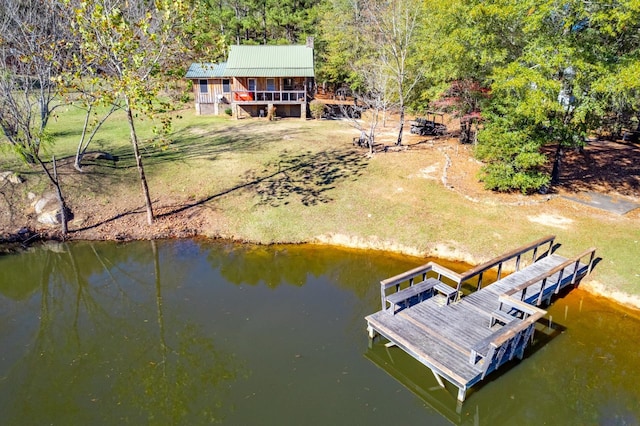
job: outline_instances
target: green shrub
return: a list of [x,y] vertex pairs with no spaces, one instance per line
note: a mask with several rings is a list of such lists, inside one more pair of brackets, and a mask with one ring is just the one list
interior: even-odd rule
[[229,116],[233,115],[232,114],[232,109],[230,108],[226,108],[225,110],[225,114]]
[[518,190],[524,194],[529,194],[539,190],[549,184],[550,179],[548,175],[540,171],[532,169],[519,169],[513,164],[505,162],[493,162],[482,167],[479,178],[484,184],[486,189],[502,192],[510,192]]
[[314,100],[310,102],[309,106],[312,117],[317,120],[321,118],[323,113],[325,109],[325,104],[317,100]]

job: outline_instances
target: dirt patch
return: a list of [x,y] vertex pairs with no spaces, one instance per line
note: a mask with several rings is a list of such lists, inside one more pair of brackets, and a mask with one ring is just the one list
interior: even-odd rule
[[535,216],[527,216],[527,219],[532,222],[541,224],[547,226],[563,229],[568,229],[573,221],[573,220],[559,215],[551,214],[542,214]]
[[589,191],[598,193],[615,194],[627,197],[636,198],[640,197],[640,146],[636,144],[605,140],[588,141],[584,149],[572,150],[566,152],[562,170],[561,183],[558,189],[568,193],[579,193]]
[[[473,202],[492,204],[517,205],[524,206],[542,203],[559,196],[574,201],[582,201],[590,206],[622,214],[626,214],[640,206],[640,145],[601,140],[588,142],[583,149],[567,151],[562,164],[560,184],[543,194],[498,193],[486,190],[478,178],[482,164],[473,157],[473,145],[461,144],[457,138],[442,138],[424,137],[410,134],[405,136],[405,142],[410,150],[432,149],[441,152],[444,166],[437,171],[438,164],[432,165],[420,171],[419,175],[425,178],[438,179],[449,189],[460,193]],[[557,227],[560,222],[551,218],[541,218],[538,220]],[[553,151],[549,149],[547,153],[550,157]]]

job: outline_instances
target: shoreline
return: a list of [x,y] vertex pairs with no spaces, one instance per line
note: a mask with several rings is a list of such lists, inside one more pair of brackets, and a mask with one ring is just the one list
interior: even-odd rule
[[[363,237],[334,233],[317,236],[307,241],[284,241],[270,242],[245,240],[219,234],[209,234],[200,229],[178,230],[178,232],[170,232],[165,228],[160,232],[147,229],[144,237],[133,238],[127,237],[119,239],[119,233],[110,236],[103,234],[98,238],[87,238],[82,231],[72,231],[64,240],[57,231],[37,230],[30,230],[22,233],[25,238],[21,240],[19,234],[14,234],[8,239],[6,235],[0,237],[0,254],[11,254],[26,248],[25,243],[56,241],[100,241],[123,242],[150,240],[174,240],[196,238],[211,240],[224,240],[239,244],[248,244],[268,246],[275,245],[301,245],[306,244],[360,250],[369,250],[410,256],[418,258],[433,258],[453,262],[465,263],[471,265],[477,265],[487,260],[473,253],[452,249],[446,243],[435,243],[431,249],[425,251],[413,247],[382,240],[376,237]],[[577,287],[593,296],[600,297],[615,305],[640,312],[640,300],[639,296],[608,288],[602,282],[586,277]]]
[[[82,241],[122,241],[162,239],[203,238],[264,245],[304,243],[383,252],[420,259],[429,256],[446,261],[461,261],[473,266],[544,235],[554,234],[569,254],[597,245],[597,256],[605,259],[581,285],[585,291],[618,305],[640,310],[637,263],[640,252],[640,208],[624,216],[568,200],[563,196],[589,190],[607,194],[619,194],[620,176],[614,175],[615,188],[595,165],[590,169],[598,180],[585,187],[575,187],[576,179],[569,174],[553,194],[529,196],[487,192],[476,178],[481,164],[474,159],[469,146],[460,144],[457,139],[424,140],[416,135],[407,135],[407,150],[370,156],[351,146],[353,129],[340,122],[282,120],[274,123],[222,121],[187,113],[177,124],[178,133],[169,157],[149,155],[148,169],[155,220],[152,226],[147,225],[134,165],[126,156],[117,163],[91,162],[79,173],[73,168],[72,157],[63,153],[75,152],[75,138],[61,138],[59,171],[64,179],[66,203],[73,213],[67,240]],[[9,162],[5,169],[15,169],[29,178],[18,187],[7,186],[4,193],[6,209],[0,209],[0,240],[38,238],[24,232],[25,225],[45,239],[60,240],[58,229],[39,224],[28,191],[42,195],[50,186],[43,176]],[[103,147],[108,152],[129,152],[125,141],[112,141]],[[391,123],[380,135],[381,143],[396,141]],[[567,170],[584,165],[577,153],[567,158]],[[626,182],[627,196],[633,193],[634,174]],[[596,156],[601,145],[584,148]]]
[[[472,265],[477,265],[488,259],[481,259],[473,254],[449,249],[445,244],[437,243],[433,251],[422,252],[417,249],[394,244],[383,244],[381,248],[362,241],[363,239],[356,237],[351,238],[351,244],[347,243],[349,239],[346,235],[335,234],[336,240],[324,237],[319,238],[317,244],[324,244],[337,247],[342,247],[367,250],[372,250],[389,251],[398,254],[403,254],[417,257],[428,258],[437,258],[449,261],[465,263]],[[587,277],[581,281],[577,287],[587,292],[591,295],[606,299],[610,303],[621,306],[625,308],[640,311],[640,297],[635,295],[615,290],[608,289],[604,284],[599,281]],[[400,250],[388,249],[394,246]],[[313,241],[307,244],[314,244]]]

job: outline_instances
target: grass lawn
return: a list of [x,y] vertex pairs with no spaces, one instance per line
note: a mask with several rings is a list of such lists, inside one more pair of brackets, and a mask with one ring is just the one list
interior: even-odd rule
[[[76,110],[66,109],[49,126],[56,142],[51,152],[62,160],[61,177],[75,216],[69,229],[85,229],[74,236],[80,238],[114,238],[114,233],[127,232],[132,238],[163,235],[157,229],[177,225],[168,221],[172,211],[180,210],[179,221],[193,224],[200,234],[268,244],[316,242],[453,259],[476,263],[546,235],[556,234],[561,254],[572,256],[591,246],[598,247],[597,255],[603,257],[591,277],[592,283],[606,293],[614,290],[640,296],[640,213],[635,211],[623,216],[587,207],[558,197],[501,196],[475,189],[471,197],[467,189],[477,185],[474,172],[478,166],[469,156],[468,148],[451,141],[422,142],[422,138],[406,133],[410,150],[377,154],[370,158],[350,143],[360,133],[345,122],[286,119],[273,122],[256,119],[235,120],[225,117],[196,116],[191,109],[178,112],[170,145],[145,142],[143,152],[148,182],[156,210],[166,215],[166,221],[148,231],[141,213],[136,220],[122,213],[139,213],[143,203],[124,116],[116,114],[106,122],[90,149],[117,154],[118,162],[88,162],[83,174],[70,167],[81,129],[83,116]],[[28,179],[21,200],[28,191],[42,191],[48,185],[39,172],[20,166],[7,154],[0,160],[0,170],[17,168]],[[142,140],[152,138],[151,121],[137,123]],[[393,140],[393,127],[381,129],[380,140]],[[442,184],[445,169],[452,184]]]

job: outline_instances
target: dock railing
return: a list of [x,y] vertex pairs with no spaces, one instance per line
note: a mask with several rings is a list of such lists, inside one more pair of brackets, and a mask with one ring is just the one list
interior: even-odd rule
[[[591,247],[578,255],[560,264],[543,274],[529,280],[512,289],[505,293],[506,296],[513,296],[520,292],[519,300],[523,302],[531,301],[535,300],[536,306],[540,306],[544,300],[549,300],[553,294],[557,294],[565,286],[569,284],[575,285],[580,276],[588,275],[591,271],[594,262],[596,247]],[[540,287],[537,291],[536,297],[527,296],[527,290],[539,283]],[[565,269],[573,265],[571,279],[568,283],[564,275]],[[589,255],[589,260],[582,269],[581,266],[581,260]],[[555,282],[550,284],[547,282],[552,276],[558,274]],[[545,298],[545,290],[553,288],[553,291],[547,291],[548,295]]]
[[[471,269],[462,274],[460,284],[475,277],[478,278],[476,287],[479,291],[482,286],[482,280],[484,272],[498,266],[497,277],[500,281],[503,270],[503,265],[510,260],[515,259],[515,271],[520,270],[521,260],[524,255],[532,251],[532,263],[545,256],[550,254],[555,239],[555,235],[550,235],[515,249]],[[548,244],[547,249],[539,255],[539,249]]]
[[503,296],[501,300],[504,298],[504,303],[509,303],[512,307],[521,311],[523,318],[519,321],[511,323],[499,330],[485,342],[481,342],[472,349],[470,362],[475,365],[479,359],[483,362],[481,380],[489,373],[500,367],[504,363],[511,360],[516,356],[521,360],[524,355],[524,351],[535,330],[535,323],[546,314],[546,311],[519,301],[508,296]]
[[[549,289],[546,299],[550,299],[553,294],[557,294],[562,287],[570,284],[575,285],[580,276],[588,275],[592,269],[596,248],[590,248],[577,256],[566,261],[546,272],[506,292],[499,297],[499,311],[518,319],[507,324],[494,334],[471,349],[470,362],[475,365],[479,360],[483,362],[483,370],[482,379],[487,374],[515,356],[522,357],[529,340],[534,333],[535,323],[547,313],[538,307],[545,298],[545,289]],[[542,283],[535,297],[527,297],[527,290],[538,283]],[[563,279],[563,272],[574,265],[569,279]],[[556,282],[548,286],[546,285],[547,279],[558,273]],[[580,261],[589,255],[589,262],[581,265]],[[535,301],[535,305],[530,303]]]
[[[433,277],[437,278],[439,281],[443,281],[443,277],[457,285],[460,281],[461,275],[449,269],[434,262],[430,262],[426,264],[381,281],[381,302],[383,311],[387,309],[387,303],[386,299],[388,295],[399,291],[424,281],[428,278]],[[393,292],[388,292],[389,289],[393,289]]]
[[[440,281],[453,285],[453,286],[460,295],[462,283],[476,277],[478,278],[477,285],[477,290],[481,289],[483,275],[486,271],[498,266],[497,279],[501,278],[504,263],[505,263],[515,258],[515,269],[517,272],[520,268],[522,256],[532,251],[532,262],[534,262],[550,253],[556,236],[550,235],[515,249],[473,268],[461,274],[451,270],[434,262],[430,262],[426,264],[381,281],[381,302],[383,310],[387,309],[387,296],[392,293],[388,291],[393,288],[393,292],[397,292],[415,284],[425,281],[428,277],[435,277]],[[548,246],[543,252],[539,249],[547,244]]]

